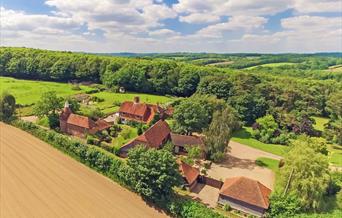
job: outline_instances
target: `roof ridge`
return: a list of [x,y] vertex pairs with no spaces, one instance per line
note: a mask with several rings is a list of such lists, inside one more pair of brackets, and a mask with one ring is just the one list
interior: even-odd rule
[[262,198],[262,201],[265,207],[267,207],[267,203],[265,197],[264,199],[264,195],[261,189],[261,186],[265,186],[264,185],[260,183],[261,182],[254,180],[256,181],[259,193]]

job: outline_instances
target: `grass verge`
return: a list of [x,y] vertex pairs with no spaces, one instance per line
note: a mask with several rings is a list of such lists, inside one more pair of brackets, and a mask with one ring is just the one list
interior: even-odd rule
[[259,141],[253,138],[252,137],[251,133],[252,129],[251,127],[245,127],[240,130],[235,132],[231,140],[260,150],[281,156],[285,155],[289,149],[289,147],[281,145],[273,144],[267,144]]

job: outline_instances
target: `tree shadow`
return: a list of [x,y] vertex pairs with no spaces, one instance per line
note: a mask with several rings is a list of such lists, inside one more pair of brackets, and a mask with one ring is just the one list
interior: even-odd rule
[[245,128],[243,128],[239,130],[234,133],[233,136],[234,137],[242,139],[248,139],[252,137],[251,133],[247,131],[247,129]]
[[254,160],[246,159],[241,159],[233,156],[229,154],[226,154],[225,160],[219,163],[217,163],[220,167],[231,168],[236,168],[247,169],[251,170],[255,168],[256,165]]
[[201,183],[197,183],[197,185],[190,191],[193,193],[199,194],[202,190],[204,188],[205,184]]

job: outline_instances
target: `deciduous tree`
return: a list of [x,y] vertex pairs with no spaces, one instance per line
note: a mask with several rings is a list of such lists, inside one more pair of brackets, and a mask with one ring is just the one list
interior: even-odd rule
[[172,188],[180,184],[181,178],[178,170],[178,166],[173,155],[168,151],[163,149],[159,150],[146,148],[145,146],[138,146],[128,151],[128,157],[127,164],[129,168],[129,174],[131,178],[133,185],[134,189],[140,194],[145,197],[154,201],[163,200],[167,199],[172,192]]

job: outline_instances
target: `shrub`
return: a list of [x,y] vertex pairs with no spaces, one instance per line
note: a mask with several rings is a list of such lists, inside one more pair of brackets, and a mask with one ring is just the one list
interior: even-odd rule
[[224,204],[223,209],[226,211],[230,211],[231,210],[231,206],[228,204]]
[[95,143],[96,138],[94,136],[90,135],[89,134],[86,138],[86,142],[89,144],[94,145]]
[[73,90],[77,90],[75,91],[81,90],[80,86],[78,85],[80,84],[73,84],[71,88]]
[[126,128],[122,130],[120,134],[124,139],[126,139],[130,138],[131,130],[128,128]]
[[96,89],[91,89],[93,90],[88,90],[84,92],[87,94],[94,94],[100,92],[100,90]]
[[[133,189],[134,182],[128,172],[129,169],[125,162],[118,158],[109,154],[105,151],[101,151],[92,146],[85,145],[79,141],[53,131],[40,128],[40,127],[32,123],[18,120],[12,122],[13,125],[23,130],[28,132],[67,154],[84,164],[92,168],[108,177],[114,181],[128,188]],[[167,212],[176,217],[187,217],[205,218],[209,217],[216,218],[224,218],[224,217],[202,204],[193,200],[173,194],[165,201],[156,201],[157,206],[166,210]]]
[[96,102],[103,102],[104,100],[104,99],[97,96],[92,96],[91,99],[91,101]]
[[277,217],[281,215],[285,217],[291,217],[299,213],[301,209],[300,202],[297,196],[296,196],[292,194],[284,196],[283,196],[279,193],[275,193],[271,195],[270,200],[270,206],[267,212],[267,217]]

